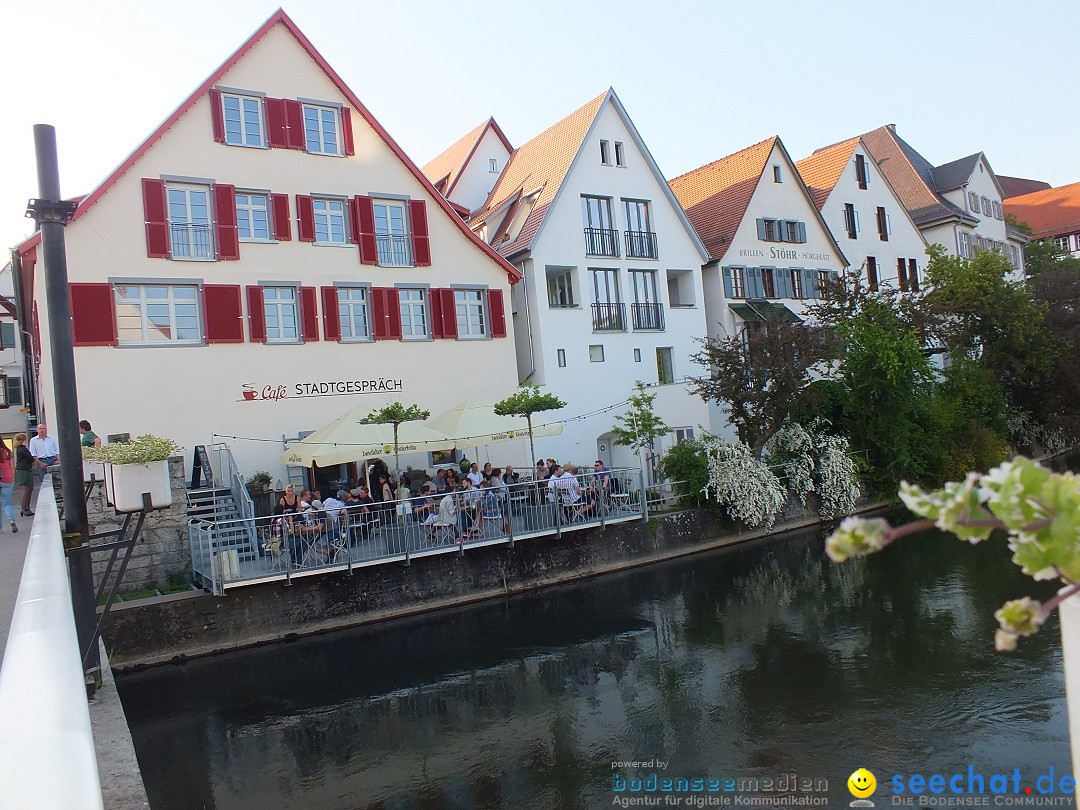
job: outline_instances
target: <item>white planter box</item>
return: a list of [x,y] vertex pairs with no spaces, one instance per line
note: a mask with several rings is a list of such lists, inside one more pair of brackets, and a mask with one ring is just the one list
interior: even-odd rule
[[105,465],[103,462],[83,460],[83,478],[84,482],[89,482],[92,474],[97,482],[101,482],[105,480]]
[[1073,766],[1073,773],[1080,773],[1080,706],[1080,595],[1075,595],[1061,602],[1058,608],[1062,641],[1062,650]]
[[172,504],[172,493],[167,459],[143,464],[106,465],[105,483],[107,499],[112,503],[118,512],[133,512],[142,510],[142,493],[150,492],[153,508],[166,508]]

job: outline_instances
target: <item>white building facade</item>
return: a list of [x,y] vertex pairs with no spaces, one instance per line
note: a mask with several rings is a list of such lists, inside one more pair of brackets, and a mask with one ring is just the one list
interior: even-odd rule
[[[517,375],[508,304],[517,270],[477,239],[283,12],[279,11],[222,66],[109,178],[82,202],[66,233],[80,410],[100,435],[152,433],[176,439],[190,455],[196,445],[228,443],[243,474],[265,468],[277,479],[290,474],[279,462],[284,440],[307,434],[356,407],[412,402],[437,414],[468,397],[498,400],[516,389]],[[44,284],[36,283],[37,242],[32,238],[20,248],[27,311],[32,313],[39,416],[47,422],[54,410]]]
[[822,215],[852,267],[859,270],[864,283],[872,290],[887,286],[903,291],[918,291],[922,286],[927,242],[859,137],[818,151],[797,163],[799,171]]
[[641,380],[656,397],[653,409],[674,431],[654,445],[656,455],[678,440],[695,436],[709,426],[708,407],[687,389],[686,378],[704,373],[690,360],[707,328],[699,273],[706,253],[614,91],[608,91],[515,151],[485,205],[475,213],[471,225],[521,271],[524,281],[513,289],[512,305],[520,377],[562,398],[568,406],[546,418],[565,422],[562,435],[537,440],[537,454],[582,466],[598,458],[610,466],[638,466],[629,449],[614,445],[611,429],[635,383]]

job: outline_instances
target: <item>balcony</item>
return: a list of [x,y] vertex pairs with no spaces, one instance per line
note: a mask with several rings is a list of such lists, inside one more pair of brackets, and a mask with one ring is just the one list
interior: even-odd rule
[[656,236],[655,232],[637,231],[625,231],[626,258],[658,259],[658,254]]
[[171,258],[178,259],[215,260],[213,241],[209,224],[170,223],[170,236]]
[[593,331],[626,331],[625,305],[618,303],[593,303],[592,308]]
[[664,305],[657,303],[633,303],[631,308],[633,328],[636,332],[645,330],[660,331],[665,329],[664,310]]
[[618,231],[609,229],[584,228],[585,251],[588,256],[619,257]]
[[411,254],[411,237],[407,235],[399,235],[377,234],[376,239],[379,265],[387,267],[410,267],[414,265]]

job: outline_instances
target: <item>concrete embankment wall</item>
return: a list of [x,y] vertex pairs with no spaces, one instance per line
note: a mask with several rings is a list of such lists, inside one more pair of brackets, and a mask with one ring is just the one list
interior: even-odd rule
[[416,559],[408,566],[392,563],[294,579],[292,586],[279,582],[230,589],[223,598],[195,592],[115,605],[109,615],[104,635],[114,669],[120,670],[213,653],[453,606],[573,581],[737,543],[820,522],[821,518],[798,509],[768,531],[739,532],[706,510],[688,510],[651,519],[565,533],[561,536],[518,541],[513,547],[495,545]]

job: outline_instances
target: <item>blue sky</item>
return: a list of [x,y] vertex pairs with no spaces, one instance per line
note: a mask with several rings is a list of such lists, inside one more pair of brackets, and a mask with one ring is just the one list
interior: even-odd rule
[[[551,0],[529,4],[454,4],[429,0],[322,2],[290,0],[283,7],[410,156],[421,165],[489,115],[494,115],[513,144],[518,145],[613,85],[665,175],[672,177],[778,133],[797,160],[817,148],[888,123],[935,165],[982,150],[1000,174],[1044,179],[1054,185],[1080,181],[1080,75],[1075,56],[1080,28],[1080,5],[1073,0],[1054,2],[799,2],[748,3]],[[274,11],[278,2],[187,0],[182,3],[59,0],[51,3],[3,3],[0,27],[7,35],[0,51],[0,121],[0,233],[7,248],[33,230],[23,216],[26,200],[37,194],[31,127],[50,122],[58,129],[63,194],[88,192]]]

